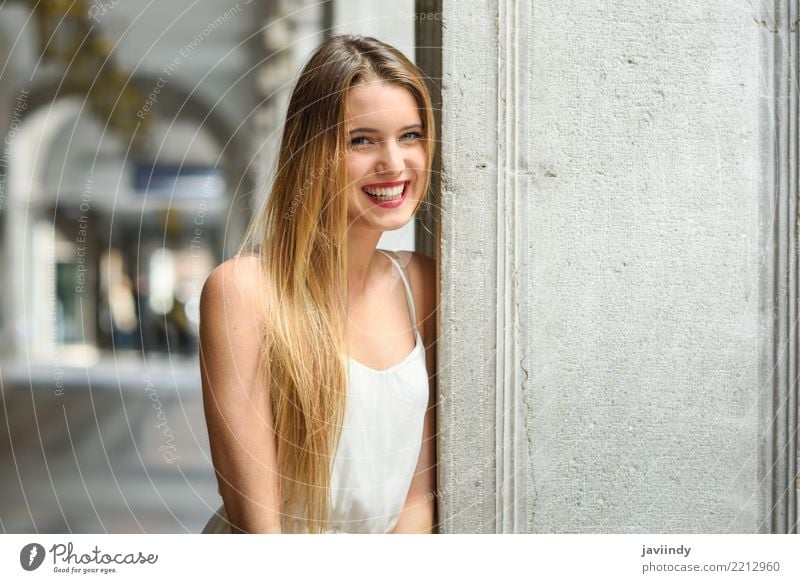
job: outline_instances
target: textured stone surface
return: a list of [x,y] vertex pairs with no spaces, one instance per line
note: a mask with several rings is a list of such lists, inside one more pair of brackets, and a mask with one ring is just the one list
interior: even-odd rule
[[[496,408],[508,400],[498,393],[505,372],[494,360],[502,325],[517,322],[520,366],[528,374],[517,388],[524,410],[514,438],[526,441],[528,461],[516,463],[525,491],[514,494],[524,510],[517,532],[757,532],[760,526],[757,471],[759,375],[759,276],[764,258],[759,252],[760,224],[770,219],[759,208],[760,53],[763,36],[748,5],[720,1],[677,7],[646,2],[540,2],[444,5],[442,252],[442,429],[452,449],[442,462],[442,487],[446,496],[445,527],[448,532],[494,532],[504,510],[495,477],[514,443],[495,440]],[[517,316],[495,311],[510,302],[497,295],[500,263],[511,254],[518,286]],[[516,201],[513,212],[497,206],[498,185],[505,190],[504,205]],[[506,42],[518,47],[509,54],[515,77],[508,81]],[[498,96],[509,83],[519,91],[498,104]]]
[[530,332],[528,410],[533,496],[529,501],[532,530],[539,532],[635,532],[639,531],[752,532],[756,530],[757,313],[758,243],[758,31],[746,6],[720,2],[676,9],[647,2],[602,4],[536,2],[531,42],[535,67],[526,81],[530,94],[527,113],[536,136],[527,149],[534,181],[526,225],[531,229],[527,285],[532,303],[525,320]]

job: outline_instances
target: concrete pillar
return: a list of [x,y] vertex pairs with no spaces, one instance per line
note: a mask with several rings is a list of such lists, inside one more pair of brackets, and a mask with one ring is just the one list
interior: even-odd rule
[[714,533],[796,532],[797,422],[797,304],[796,225],[797,159],[797,7],[787,0],[744,3],[558,2],[554,0],[467,2],[442,1],[442,155],[440,261],[441,271],[439,367],[439,495],[443,532],[553,532],[570,533],[681,532]]

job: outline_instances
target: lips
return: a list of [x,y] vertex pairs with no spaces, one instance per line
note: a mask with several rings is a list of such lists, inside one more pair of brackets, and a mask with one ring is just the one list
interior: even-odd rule
[[364,186],[362,190],[370,201],[378,206],[385,208],[395,208],[401,205],[407,196],[408,186],[408,181],[394,181],[396,182],[376,183]]

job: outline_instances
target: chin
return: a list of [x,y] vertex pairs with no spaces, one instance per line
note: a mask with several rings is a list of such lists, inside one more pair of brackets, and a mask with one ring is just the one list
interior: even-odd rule
[[404,205],[403,212],[392,213],[392,216],[387,216],[379,217],[370,213],[368,209],[361,209],[360,214],[356,217],[350,217],[349,220],[353,225],[358,224],[368,228],[372,228],[382,231],[392,231],[400,229],[407,225],[414,217],[413,209],[417,207],[416,201],[407,201],[408,207]]
[[386,227],[382,229],[383,231],[387,232],[396,231],[401,229],[407,225],[408,225],[410,221],[406,221],[404,222],[399,224]]
[[383,232],[388,231],[395,231],[401,229],[407,225],[413,217],[409,217],[405,220],[383,221],[371,223],[374,225],[374,228]]

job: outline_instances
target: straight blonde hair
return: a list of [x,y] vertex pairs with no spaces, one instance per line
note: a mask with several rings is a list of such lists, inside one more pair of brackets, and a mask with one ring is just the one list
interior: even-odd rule
[[274,179],[265,206],[253,217],[238,253],[257,252],[267,288],[260,291],[264,329],[260,365],[273,412],[284,532],[323,532],[328,524],[331,471],[344,420],[347,392],[347,220],[349,179],[346,168],[348,145],[345,124],[347,96],[352,89],[365,83],[384,82],[407,89],[417,101],[422,122],[427,168],[420,203],[427,197],[436,138],[431,100],[423,73],[396,48],[370,37],[342,35],[330,38],[314,52],[300,74],[290,98]]

